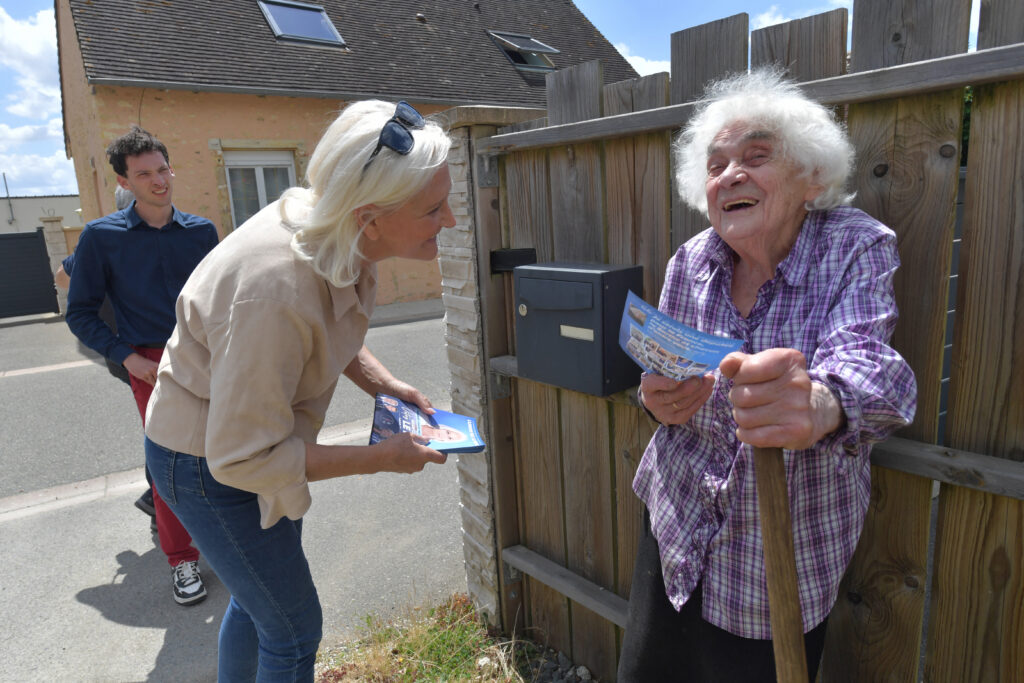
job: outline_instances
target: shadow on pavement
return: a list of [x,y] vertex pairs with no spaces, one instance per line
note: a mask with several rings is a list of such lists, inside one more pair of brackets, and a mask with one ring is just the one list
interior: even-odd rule
[[[134,627],[165,630],[163,645],[146,680],[152,682],[212,681],[216,679],[218,630],[228,601],[228,593],[212,571],[200,561],[200,569],[209,594],[205,601],[193,606],[181,606],[173,601],[170,582],[170,568],[160,548],[155,547],[142,555],[130,549],[117,553],[118,568],[110,582],[81,590],[75,595],[78,601],[99,611],[105,619],[118,624]],[[160,575],[167,577],[165,581],[155,580]],[[132,645],[127,642],[123,645],[129,649]],[[154,592],[154,585],[162,587]]]

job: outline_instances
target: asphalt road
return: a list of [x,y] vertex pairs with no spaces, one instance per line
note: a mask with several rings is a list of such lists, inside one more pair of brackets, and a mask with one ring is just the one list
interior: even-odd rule
[[[13,323],[0,320],[0,472],[0,498],[141,467],[143,463],[141,420],[129,387],[110,376],[100,357],[78,342],[58,315]],[[438,405],[450,402],[442,319],[371,327],[365,343],[394,375],[418,387]],[[369,397],[342,376],[326,417],[325,428],[369,419],[374,405]]]
[[[96,356],[80,348],[59,318],[0,323],[0,467],[0,546],[7,570],[0,593],[0,611],[4,616],[4,634],[0,639],[0,681],[207,681],[215,679],[217,630],[229,595],[203,560],[199,561],[210,592],[206,602],[187,608],[176,605],[171,598],[169,567],[149,531],[149,520],[131,505],[145,486],[141,466],[141,423],[128,388],[111,377]],[[357,635],[367,616],[400,617],[466,589],[461,540],[457,467],[453,459],[414,475],[387,474],[336,479],[311,484],[313,504],[304,521],[304,544],[323,604],[325,645]],[[420,387],[439,407],[448,405],[448,378],[442,319],[372,327],[366,343],[395,375]],[[320,439],[338,443],[366,443],[373,401],[341,379]]]

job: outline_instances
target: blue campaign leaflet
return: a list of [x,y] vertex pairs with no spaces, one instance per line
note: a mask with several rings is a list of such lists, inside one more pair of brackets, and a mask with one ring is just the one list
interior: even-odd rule
[[741,349],[743,341],[706,334],[683,324],[658,310],[630,291],[627,296],[619,332],[619,345],[635,362],[647,371],[680,380],[714,371],[726,354]]
[[433,415],[426,415],[416,406],[394,397],[378,393],[375,398],[375,407],[369,445],[376,444],[394,434],[404,432],[425,436],[431,439],[427,446],[435,450],[446,453],[469,453],[482,451],[485,445],[480,436],[475,419],[471,417],[440,410],[436,410]]

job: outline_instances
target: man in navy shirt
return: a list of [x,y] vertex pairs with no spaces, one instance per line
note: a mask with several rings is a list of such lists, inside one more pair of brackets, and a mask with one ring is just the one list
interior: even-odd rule
[[[86,224],[75,251],[74,270],[69,289],[66,320],[72,332],[89,347],[128,370],[133,393],[143,421],[164,345],[175,327],[175,300],[193,269],[218,242],[217,230],[209,220],[179,211],[172,204],[173,173],[166,147],[149,133],[134,125],[129,133],[112,142],[106,151],[120,186],[134,193],[135,202],[124,209]],[[207,596],[198,568],[198,552],[191,544],[191,537],[154,490],[153,494],[160,544],[172,567],[173,596],[178,604],[196,604]],[[99,312],[105,296],[110,299],[116,322],[116,334],[101,318]]]

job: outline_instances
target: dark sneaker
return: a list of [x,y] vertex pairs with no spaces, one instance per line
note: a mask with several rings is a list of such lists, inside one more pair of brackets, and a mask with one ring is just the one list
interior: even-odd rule
[[172,579],[174,598],[177,603],[184,605],[197,604],[206,598],[207,592],[200,575],[196,561],[181,561],[172,571]]
[[151,517],[155,517],[155,509],[152,490],[148,489],[135,501],[134,505],[140,510]]

